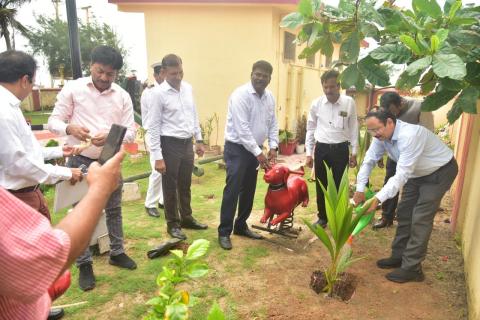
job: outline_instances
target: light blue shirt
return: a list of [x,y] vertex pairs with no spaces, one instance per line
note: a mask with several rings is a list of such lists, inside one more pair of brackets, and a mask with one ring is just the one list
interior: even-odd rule
[[169,136],[182,139],[195,138],[195,140],[202,140],[202,137],[191,85],[183,81],[181,83],[179,92],[166,81],[163,81],[160,85],[151,89],[150,100],[147,124],[151,139],[151,156],[155,160],[163,160],[161,145],[160,136]]
[[453,156],[452,150],[446,145],[433,133],[423,126],[410,124],[397,119],[395,128],[391,140],[382,141],[374,138],[371,145],[366,153],[365,157],[357,177],[357,191],[363,192],[371,172],[380,158],[387,152],[388,156],[397,163],[396,174],[390,178],[383,188],[376,195],[377,199],[381,202],[394,197],[410,178],[414,178],[426,176],[434,172],[449,162]]
[[259,146],[263,145],[266,139],[268,138],[270,149],[278,147],[278,126],[275,114],[275,100],[272,94],[269,90],[265,90],[262,97],[258,96],[250,81],[235,90],[230,96],[228,104],[228,109],[225,132],[225,140],[242,145],[255,156],[258,156],[262,151]]

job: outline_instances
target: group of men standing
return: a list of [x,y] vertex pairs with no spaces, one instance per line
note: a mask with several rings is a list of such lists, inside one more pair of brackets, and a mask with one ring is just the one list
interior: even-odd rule
[[[120,124],[127,128],[125,142],[133,141],[135,134],[132,102],[127,92],[113,82],[124,62],[118,51],[108,46],[98,46],[91,54],[90,76],[71,81],[61,90],[48,124],[50,130],[60,136],[67,136],[67,146],[55,148],[41,148],[23,117],[19,104],[31,92],[35,76],[36,64],[34,59],[23,52],[11,51],[0,54],[0,94],[3,110],[0,117],[0,133],[3,143],[0,153],[0,186],[49,219],[48,207],[38,187],[42,183],[52,184],[64,179],[75,183],[82,180],[81,165],[90,166],[98,159],[111,125]],[[398,226],[391,257],[377,261],[379,268],[396,268],[386,279],[399,282],[424,280],[421,269],[433,223],[433,218],[443,195],[451,185],[457,173],[457,166],[451,150],[427,129],[416,124],[420,121],[420,107],[394,93],[386,93],[381,100],[381,108],[370,111],[366,117],[367,130],[374,138],[359,172],[354,200],[357,204],[364,200],[363,192],[373,166],[387,153],[387,174],[384,187],[378,192],[370,210],[374,210],[380,202],[384,205],[384,213],[378,228],[391,225],[399,190],[404,189],[398,209]],[[164,207],[168,235],[186,240],[183,228],[202,230],[209,227],[194,218],[191,206],[191,178],[194,165],[194,153],[203,157],[204,147],[192,87],[183,80],[183,66],[180,56],[170,54],[153,66],[155,85],[143,91],[141,108],[152,170],[145,205],[149,216],[160,217],[157,206]],[[232,249],[231,234],[259,240],[263,237],[247,228],[247,220],[251,214],[259,169],[269,169],[276,160],[278,148],[278,126],[275,114],[275,100],[268,88],[273,70],[271,63],[261,60],[253,64],[249,81],[234,90],[229,99],[225,135],[226,184],[223,191],[218,230],[219,245],[226,250]],[[325,165],[332,169],[337,188],[345,168],[357,166],[358,126],[355,102],[352,98],[340,94],[339,73],[331,69],[322,75],[321,82],[325,95],[313,101],[308,116],[306,142],[306,164],[311,167],[315,164],[318,226],[327,227],[324,197],[319,183],[327,184]],[[121,177],[116,188],[106,201],[105,210],[111,249],[109,263],[120,268],[135,269],[137,264],[124,252],[121,203],[122,187]],[[76,259],[79,270],[79,285],[82,290],[90,290],[96,287],[91,254],[88,249]],[[67,168],[44,164],[44,159],[68,156]],[[85,148],[77,147],[82,141],[92,144]],[[264,154],[264,143],[268,139],[268,152]]]

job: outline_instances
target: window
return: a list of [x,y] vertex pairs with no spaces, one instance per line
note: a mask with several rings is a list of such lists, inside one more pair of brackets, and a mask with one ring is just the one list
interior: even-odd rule
[[315,65],[315,55],[316,54],[312,55],[306,58],[306,63],[309,67],[310,66],[314,67]]
[[296,53],[296,46],[294,42],[294,41],[296,37],[294,34],[288,32],[284,32],[284,43],[283,58],[284,60],[295,61]]

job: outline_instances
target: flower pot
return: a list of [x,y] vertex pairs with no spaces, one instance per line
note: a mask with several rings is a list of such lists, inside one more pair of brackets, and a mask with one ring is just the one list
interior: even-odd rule
[[295,150],[296,144],[296,142],[284,142],[279,144],[279,150],[281,155],[285,155],[288,156],[293,154]]
[[303,154],[305,151],[305,145],[303,144],[300,144],[296,145],[296,146],[295,150],[297,154]]

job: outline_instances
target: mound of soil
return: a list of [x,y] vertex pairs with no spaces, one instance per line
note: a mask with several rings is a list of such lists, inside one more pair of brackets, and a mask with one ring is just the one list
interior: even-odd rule
[[[343,301],[349,301],[355,292],[357,281],[356,277],[349,273],[342,273],[339,278],[334,285],[332,296],[340,298]],[[317,294],[321,293],[327,284],[323,270],[322,272],[317,270],[312,273],[311,277],[310,286]]]

